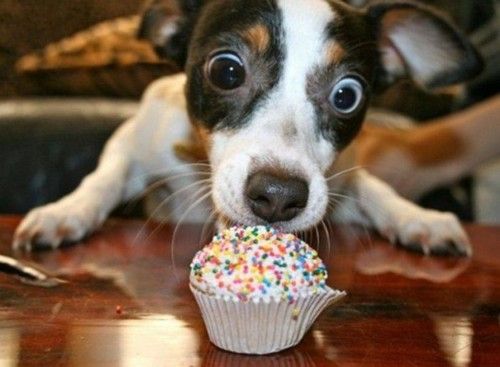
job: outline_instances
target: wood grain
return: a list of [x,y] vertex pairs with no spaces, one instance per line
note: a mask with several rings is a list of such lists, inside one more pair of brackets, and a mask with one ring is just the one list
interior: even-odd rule
[[[49,289],[26,284],[10,275],[0,273],[0,360],[9,366],[256,366],[496,366],[500,365],[498,350],[500,343],[500,227],[466,226],[476,250],[472,259],[427,258],[391,247],[388,243],[355,227],[336,227],[330,231],[330,247],[324,235],[319,240],[309,239],[312,245],[320,243],[319,250],[329,270],[329,285],[346,290],[349,296],[339,305],[325,311],[297,347],[269,356],[245,356],[221,351],[209,343],[197,306],[187,287],[188,265],[200,242],[201,226],[184,226],[172,240],[173,227],[167,226],[153,233],[155,225],[144,227],[144,222],[109,220],[100,231],[82,243],[57,250],[15,256],[67,282]],[[0,253],[11,257],[10,242],[18,217],[0,217]]]

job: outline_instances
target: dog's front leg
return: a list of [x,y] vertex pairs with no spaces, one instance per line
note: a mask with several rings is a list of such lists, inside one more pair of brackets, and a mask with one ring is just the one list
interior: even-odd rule
[[14,249],[25,249],[30,250],[35,246],[57,248],[63,241],[77,241],[96,228],[104,221],[114,207],[133,191],[139,191],[140,187],[134,187],[127,179],[132,169],[132,156],[130,148],[134,125],[132,119],[120,126],[106,145],[96,170],[85,178],[76,190],[58,201],[32,210],[25,218],[16,230],[13,245]]
[[354,182],[359,208],[369,221],[379,232],[393,243],[397,243],[407,248],[414,249],[420,249],[426,254],[455,254],[471,256],[472,250],[468,238],[455,215],[447,213],[422,208],[408,201],[400,196],[387,184],[365,171],[360,171],[356,173]]

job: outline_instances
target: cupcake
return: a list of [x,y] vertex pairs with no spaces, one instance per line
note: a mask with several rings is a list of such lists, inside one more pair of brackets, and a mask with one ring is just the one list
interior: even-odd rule
[[211,341],[220,348],[234,352],[250,354],[267,354],[285,349],[297,344],[323,309],[342,298],[346,293],[329,288],[326,284],[327,273],[324,265],[316,251],[292,234],[281,233],[273,228],[265,226],[247,227],[236,226],[225,230],[214,236],[213,241],[196,254],[191,264],[190,287],[200,308]]

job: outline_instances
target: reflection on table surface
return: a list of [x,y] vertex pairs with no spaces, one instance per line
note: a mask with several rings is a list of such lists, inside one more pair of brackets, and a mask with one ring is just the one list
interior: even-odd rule
[[138,237],[144,222],[110,220],[100,232],[80,244],[59,250],[17,255],[11,253],[9,245],[18,217],[0,217],[0,254],[15,257],[67,282],[47,288],[22,283],[11,275],[0,273],[0,366],[216,366],[440,366],[499,366],[500,358],[497,353],[500,345],[500,228],[467,226],[476,251],[472,258],[428,258],[395,248],[377,237],[355,227],[342,226],[331,230],[329,247],[324,236],[309,238],[311,244],[317,247],[329,270],[329,285],[347,291],[349,296],[340,304],[325,311],[297,347],[270,356],[245,356],[222,351],[210,344],[195,302],[188,290],[188,264],[199,246],[201,227],[185,225],[172,240],[172,228],[168,226],[156,231],[153,223]]

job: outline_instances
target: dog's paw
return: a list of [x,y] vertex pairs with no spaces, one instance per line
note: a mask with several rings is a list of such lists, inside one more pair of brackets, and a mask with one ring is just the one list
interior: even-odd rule
[[75,242],[81,239],[92,230],[101,222],[98,217],[98,212],[92,208],[88,206],[69,205],[57,202],[30,211],[17,228],[14,236],[13,245],[13,250],[25,250],[30,251],[37,248],[57,248],[64,242]]
[[397,217],[392,218],[381,227],[380,232],[392,242],[410,250],[422,252],[427,255],[445,255],[468,256],[472,256],[472,247],[466,234],[456,216],[451,213],[446,213],[418,208],[418,209],[402,212]]

